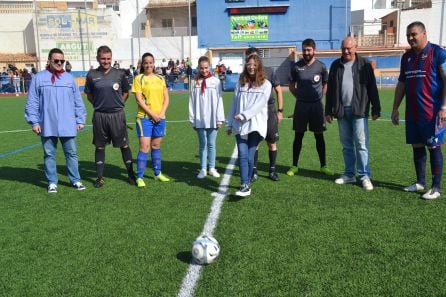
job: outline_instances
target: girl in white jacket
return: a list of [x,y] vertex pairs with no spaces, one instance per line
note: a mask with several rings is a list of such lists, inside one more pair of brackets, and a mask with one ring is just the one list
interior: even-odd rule
[[267,130],[267,102],[271,92],[271,83],[266,79],[266,75],[262,61],[257,55],[251,55],[247,57],[245,66],[243,71],[236,86],[227,120],[227,132],[229,136],[233,130],[236,137],[238,150],[238,154],[241,182],[240,190],[236,192],[236,195],[242,197],[249,196],[251,193],[250,178],[253,172],[254,156],[258,145],[261,140],[265,138]]
[[189,100],[189,120],[193,128],[197,131],[199,142],[199,153],[201,169],[196,178],[203,179],[207,174],[207,162],[209,162],[209,175],[216,177],[221,177],[215,168],[216,150],[216,139],[218,130],[225,120],[221,84],[219,79],[213,76],[210,72],[210,62],[208,57],[203,56],[198,59],[198,72],[197,76],[191,85],[191,90]]

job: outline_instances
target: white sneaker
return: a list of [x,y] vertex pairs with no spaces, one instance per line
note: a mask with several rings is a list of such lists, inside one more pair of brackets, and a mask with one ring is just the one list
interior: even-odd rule
[[369,191],[373,190],[373,185],[369,177],[364,177],[360,180],[362,180],[362,185],[365,190]]
[[81,191],[86,189],[86,187],[80,182],[75,182],[77,183],[73,184],[73,187],[77,190]]
[[220,175],[215,168],[210,168],[208,174],[211,176],[216,177],[214,178],[219,178],[220,176]]
[[422,198],[427,200],[431,200],[439,198],[441,194],[440,193],[437,188],[433,188],[429,190],[429,191],[422,195]]
[[349,177],[345,175],[342,175],[341,177],[335,180],[336,185],[337,184],[341,184],[354,183],[356,182],[356,178],[353,176],[354,177]]
[[241,188],[237,191],[236,191],[235,195],[241,197],[246,197],[250,195],[251,195],[251,189],[249,185],[247,184],[243,184],[239,187]]
[[206,177],[207,175],[206,169],[201,169],[198,175],[197,176],[198,179],[202,179]]
[[57,185],[53,183],[52,183],[48,185],[47,192],[49,193],[57,193]]
[[403,188],[404,191],[409,192],[416,192],[424,190],[425,187],[423,185],[416,183],[415,183],[411,185]]

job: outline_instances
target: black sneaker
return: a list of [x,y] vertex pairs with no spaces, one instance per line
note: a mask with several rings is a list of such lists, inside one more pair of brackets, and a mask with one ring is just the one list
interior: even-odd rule
[[258,174],[255,172],[254,172],[251,178],[251,183],[253,183],[257,181],[258,179]]
[[249,184],[243,184],[240,186],[240,190],[235,193],[236,196],[243,197],[249,196],[251,193],[251,189]]
[[134,175],[129,175],[128,178],[128,183],[133,186],[137,185],[136,184],[136,180]]
[[275,171],[271,171],[273,172],[270,172],[268,177],[273,181],[278,181],[279,179],[279,178]]
[[105,181],[102,177],[98,177],[94,183],[94,187],[97,188],[99,188],[103,186],[105,182]]

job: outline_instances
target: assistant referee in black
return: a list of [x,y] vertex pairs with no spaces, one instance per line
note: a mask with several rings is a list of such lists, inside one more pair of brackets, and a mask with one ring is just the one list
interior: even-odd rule
[[121,69],[116,69],[112,67],[112,50],[107,46],[100,46],[97,50],[97,60],[100,66],[96,69],[90,70],[87,75],[85,89],[84,91],[87,95],[88,100],[92,103],[94,110],[92,122],[93,126],[93,143],[96,147],[95,152],[95,161],[97,178],[93,186],[98,188],[103,186],[105,182],[103,176],[105,161],[105,148],[107,144],[112,143],[114,147],[119,147],[121,151],[122,157],[127,171],[129,184],[135,185],[135,175],[133,169],[133,163],[132,154],[129,145],[126,120],[124,110],[125,103],[128,97],[130,88],[125,72]]

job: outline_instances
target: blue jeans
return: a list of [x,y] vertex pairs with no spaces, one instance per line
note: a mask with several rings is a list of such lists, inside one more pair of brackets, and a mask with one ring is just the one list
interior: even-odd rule
[[214,128],[204,129],[206,128],[197,128],[196,130],[198,135],[199,141],[199,155],[200,159],[201,169],[207,169],[207,161],[209,161],[209,168],[215,168],[216,150],[216,140],[218,129]]
[[[368,118],[355,116],[352,113],[352,107],[344,107],[344,115],[342,119],[338,119],[340,141],[343,147],[343,155],[345,167],[344,174],[349,177],[354,177],[356,172],[361,177],[366,176],[370,177],[371,172],[370,171],[369,161]],[[355,169],[356,164],[356,170]]]
[[238,154],[239,166],[240,170],[241,184],[250,184],[250,180],[253,173],[254,158],[257,147],[262,138],[258,132],[252,132],[248,134],[248,139],[242,139],[241,135],[236,135],[237,146],[238,150]]
[[57,169],[56,164],[56,156],[58,139],[60,139],[64,153],[66,161],[68,175],[69,181],[73,184],[80,181],[80,176],[78,166],[77,146],[75,137],[41,137],[44,153],[44,168],[45,174],[49,184],[53,183],[56,184],[58,183]]

